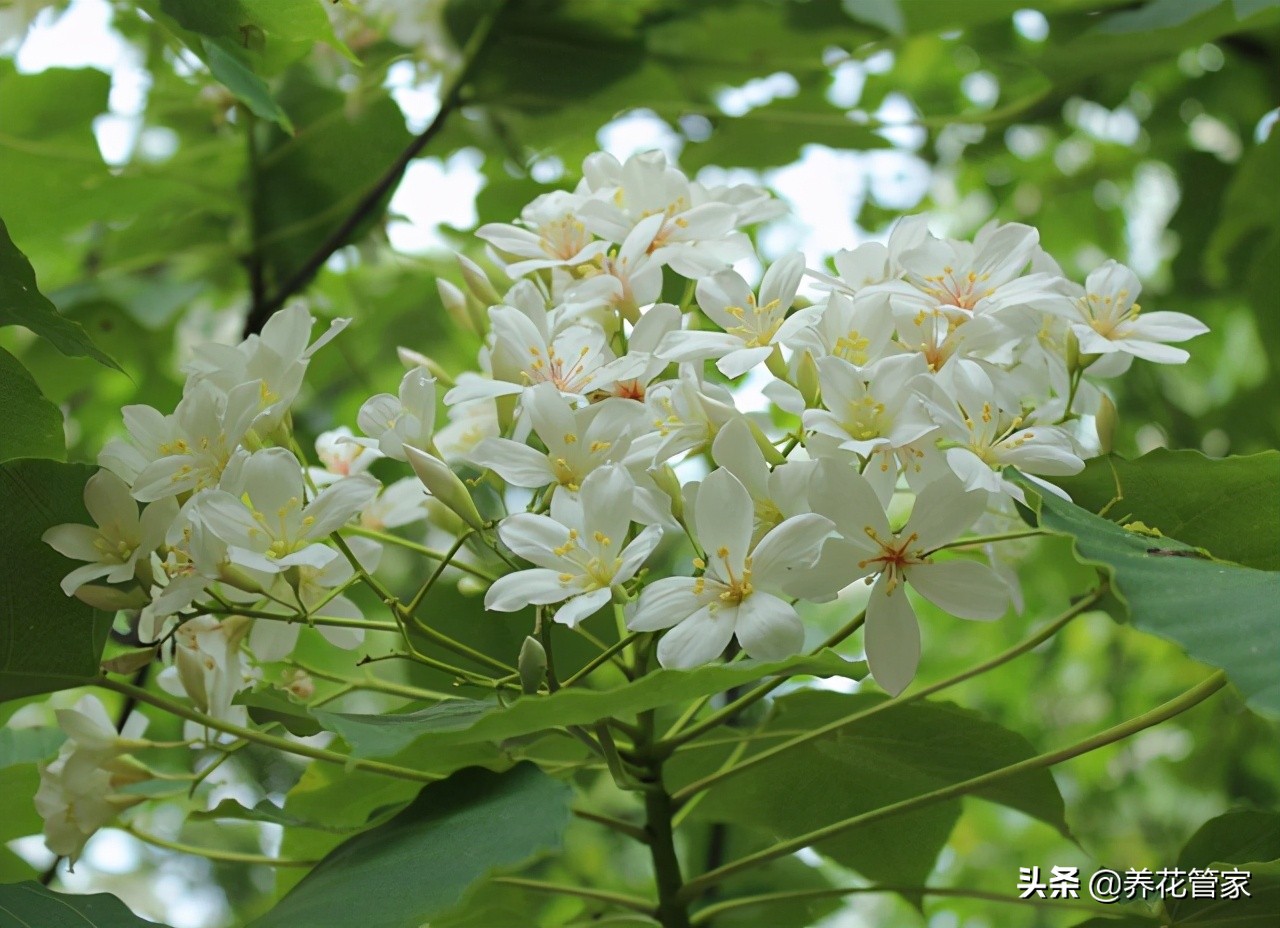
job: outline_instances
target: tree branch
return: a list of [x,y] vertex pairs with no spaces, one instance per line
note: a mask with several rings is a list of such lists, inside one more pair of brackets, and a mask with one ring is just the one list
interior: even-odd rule
[[351,234],[378,206],[384,198],[397,186],[408,166],[444,128],[448,118],[461,104],[462,89],[470,78],[494,24],[505,7],[507,0],[500,0],[493,10],[476,24],[464,50],[464,63],[447,87],[441,98],[439,111],[425,130],[416,137],[368,190],[342,222],[332,230],[299,268],[270,298],[254,299],[245,323],[244,336],[259,332],[274,313],[283,307],[287,300],[305,288],[333,253],[347,243]]

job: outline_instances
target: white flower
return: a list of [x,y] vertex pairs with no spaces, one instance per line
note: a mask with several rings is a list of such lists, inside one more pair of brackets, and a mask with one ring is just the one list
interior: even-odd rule
[[[947,464],[968,490],[983,490],[1025,501],[1021,488],[1001,478],[1004,467],[1016,467],[1030,480],[1032,475],[1063,476],[1077,473],[1085,467],[1070,433],[1060,426],[1026,420],[1020,411],[1014,412],[1003,407],[996,397],[996,389],[990,378],[978,368],[948,366],[935,382],[927,410],[941,428]],[[1037,480],[1037,484],[1063,496],[1057,487]]]
[[307,503],[301,467],[291,453],[283,449],[268,449],[254,453],[244,464],[232,487],[234,493],[222,488],[202,495],[196,502],[197,513],[213,533],[227,544],[231,563],[274,574],[295,566],[325,567],[339,554],[322,542],[373,500],[380,485],[366,473],[347,478],[322,490],[314,499]]
[[839,447],[867,457],[877,452],[891,452],[918,441],[936,428],[914,388],[927,368],[919,355],[898,355],[885,358],[865,368],[859,368],[838,357],[827,357],[817,361],[824,409],[806,410],[802,416],[805,429],[838,439]]
[[638,320],[641,307],[656,301],[660,295],[662,283],[662,265],[653,254],[656,235],[663,224],[661,214],[644,219],[622,239],[619,247],[599,256],[591,263],[579,266],[574,272],[582,279],[564,287],[564,299],[580,303],[589,304],[598,303],[619,313],[630,322]]
[[[454,404],[447,407],[449,422],[435,434],[434,443],[442,458],[452,463],[464,460],[471,450],[485,438],[500,434],[496,403],[492,398],[484,397]],[[464,372],[457,377],[457,384],[465,389],[478,385],[482,389],[487,379],[473,372]]]
[[148,743],[137,740],[148,722],[139,712],[131,716],[122,734],[118,735],[102,704],[94,697],[86,696],[79,701],[74,709],[56,711],[58,722],[68,736],[55,760],[39,767],[40,785],[35,797],[35,807],[43,819],[46,845],[52,853],[69,857],[73,864],[92,834],[115,819],[119,812],[144,800],[143,796],[121,794],[117,791],[127,785],[150,779],[149,770],[123,754]]
[[241,641],[250,628],[251,621],[239,615],[220,620],[210,615],[202,615],[184,622],[178,626],[174,636],[174,666],[181,693],[186,695],[198,709],[215,718],[230,721],[241,720],[245,714],[243,706],[232,706],[233,698],[249,681],[246,675],[240,648]]
[[670,629],[659,642],[658,659],[665,668],[691,668],[716,659],[735,636],[748,656],[764,660],[780,660],[800,651],[805,634],[798,615],[789,601],[776,595],[791,578],[812,564],[832,527],[831,521],[813,513],[783,520],[753,547],[754,511],[751,498],[742,483],[727,470],[719,469],[710,474],[698,489],[694,509],[696,534],[707,559],[694,561],[702,576],[663,578],[646,586],[626,624],[634,631]]
[[[355,603],[343,594],[334,594],[334,590],[348,584],[356,570],[345,558],[336,558],[323,568],[304,566],[297,568],[296,599],[301,611],[306,614],[337,618],[362,619],[364,614]],[[278,661],[288,656],[294,649],[301,630],[301,622],[284,620],[295,613],[283,613],[280,620],[260,618],[254,621],[248,640],[250,649],[257,661]],[[331,645],[348,650],[355,648],[363,641],[363,629],[318,623],[315,628]],[[376,569],[382,553],[382,546],[371,539],[355,537],[347,541],[358,562],[365,571],[371,573]],[[282,608],[273,602],[263,606],[267,612]],[[291,591],[282,591],[281,600]],[[422,496],[420,484],[416,490]]]
[[429,448],[434,427],[436,394],[434,378],[422,367],[415,367],[406,373],[400,383],[397,397],[385,393],[372,396],[360,408],[357,422],[368,439],[352,439],[357,444],[376,449],[382,454],[400,461],[407,460],[404,450],[405,445],[421,448]]
[[491,359],[493,379],[461,381],[445,395],[447,405],[485,398],[518,394],[540,383],[550,383],[563,393],[585,396],[600,383],[610,383],[622,377],[634,376],[644,370],[645,359],[617,359],[608,346],[606,333],[596,324],[589,322],[575,323],[558,330],[553,327],[551,316],[543,310],[496,305],[489,310],[493,340]]
[[653,448],[653,464],[660,464],[683,452],[697,450],[709,445],[722,426],[741,415],[728,391],[718,385],[702,382],[694,365],[681,365],[678,379],[653,384],[647,391],[645,401],[654,431],[638,438],[633,443],[633,452],[638,445],[646,450]]
[[415,477],[405,477],[385,487],[377,497],[360,511],[359,522],[362,527],[377,531],[399,527],[426,518],[428,497],[420,480]]
[[1173,364],[1184,363],[1189,357],[1188,352],[1164,343],[1183,341],[1207,332],[1209,327],[1187,314],[1165,311],[1143,313],[1136,300],[1142,288],[1137,276],[1128,268],[1112,260],[1095,269],[1087,278],[1083,294],[1070,302],[1070,311],[1064,312],[1078,341],[1081,355],[1104,355],[1122,353],[1157,363]]
[[591,397],[593,401],[604,396],[613,396],[640,401],[645,399],[649,385],[668,368],[669,362],[657,356],[656,347],[668,334],[679,330],[681,319],[679,307],[669,303],[659,303],[647,310],[634,325],[627,342],[627,357],[644,361],[644,367],[636,374],[610,382],[603,378],[598,378],[596,388]]
[[712,444],[712,456],[717,464],[734,475],[746,489],[753,503],[755,523],[752,540],[757,541],[785,519],[809,513],[809,486],[816,464],[811,461],[788,461],[770,468],[746,417],[730,421],[722,428]]
[[575,493],[587,476],[601,465],[622,461],[629,447],[628,430],[638,415],[643,416],[642,407],[624,400],[610,399],[575,410],[553,385],[543,383],[525,392],[524,405],[535,431],[548,450],[544,453],[525,444],[502,438],[486,438],[471,453],[468,458],[479,467],[493,469],[506,481],[517,486],[535,488],[554,483]]
[[912,681],[920,654],[920,634],[914,610],[906,596],[904,584],[909,584],[923,597],[950,614],[969,619],[995,619],[1003,615],[1009,600],[1008,588],[988,565],[966,560],[935,561],[930,554],[941,545],[954,540],[983,513],[986,494],[965,492],[955,479],[933,480],[918,496],[909,519],[899,532],[892,531],[879,499],[866,479],[851,469],[824,465],[815,477],[811,497],[815,509],[833,519],[840,536],[835,542],[849,582],[861,575],[875,578],[866,613],[865,646],[871,674],[886,691],[896,696]]
[[485,597],[485,608],[508,613],[532,604],[564,603],[556,612],[555,620],[573,627],[611,601],[614,588],[630,580],[660,540],[662,529],[654,524],[645,528],[629,543],[625,540],[630,526],[632,482],[624,467],[614,465],[600,468],[584,480],[577,500],[559,494],[553,499],[550,517],[520,512],[504,520],[499,527],[500,538],[514,553],[538,566],[501,577],[490,588]]
[[313,343],[308,344],[315,320],[302,304],[295,304],[276,313],[266,322],[260,334],[251,335],[235,347],[206,343],[184,368],[190,375],[189,388],[201,383],[211,383],[226,395],[237,387],[249,383],[257,383],[258,403],[253,426],[265,434],[279,425],[299,391],[311,356],[344,328],[349,320],[334,320],[327,331]]
[[116,439],[105,448],[99,459],[103,465],[131,483],[134,498],[146,502],[216,486],[228,464],[258,412],[260,389],[259,382],[240,384],[225,394],[212,384],[201,382],[190,387],[171,415],[166,416],[149,406],[133,405],[124,408],[122,413],[133,444]]
[[488,223],[476,230],[476,236],[489,243],[501,253],[520,259],[505,264],[508,276],[516,278],[537,270],[556,267],[573,267],[592,260],[607,251],[610,242],[595,239],[575,213],[583,201],[582,197],[563,191],[554,191],[537,197],[523,209],[517,224]]
[[1046,272],[1023,276],[1023,272],[1038,251],[1038,232],[1032,227],[1014,223],[1002,225],[990,223],[979,232],[972,243],[926,236],[918,245],[903,252],[899,258],[906,281],[882,285],[895,307],[911,312],[940,310],[961,320],[998,311],[1009,306],[1056,300],[1058,278]]
[[830,356],[838,357],[856,366],[863,367],[883,357],[890,343],[894,330],[894,320],[883,301],[872,299],[856,299],[834,291],[826,301],[800,310],[791,318],[797,321],[795,327],[778,340],[794,352],[808,351],[815,360]]
[[123,583],[134,579],[140,560],[145,564],[151,553],[160,546],[170,525],[178,514],[178,507],[171,498],[146,505],[140,518],[138,506],[126,483],[110,471],[100,470],[87,480],[84,491],[85,506],[98,528],[76,524],[64,524],[51,527],[42,535],[42,540],[66,557],[87,563],[68,574],[60,585],[68,597],[90,581],[104,579],[111,583]]
[[767,359],[777,343],[787,339],[799,328],[812,323],[812,318],[798,316],[786,319],[804,271],[803,255],[795,254],[772,265],[762,279],[758,299],[742,277],[729,268],[699,281],[697,288],[698,305],[709,318],[722,328],[724,332],[682,331],[670,333],[659,344],[657,352],[660,357],[674,361],[689,361],[718,357],[717,367],[729,378],[740,376]]
[[316,454],[325,467],[319,468],[312,467],[307,469],[313,483],[318,486],[326,486],[348,476],[365,472],[373,462],[383,456],[376,448],[368,447],[353,439],[353,432],[346,425],[320,433],[315,440]]

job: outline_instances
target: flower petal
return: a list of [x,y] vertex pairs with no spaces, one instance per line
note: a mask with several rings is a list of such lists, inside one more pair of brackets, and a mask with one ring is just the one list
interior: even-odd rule
[[769,661],[783,660],[800,652],[804,644],[804,628],[794,607],[783,600],[764,592],[756,592],[743,600],[738,609],[736,637],[750,658]]
[[800,573],[817,559],[824,541],[834,530],[834,522],[821,515],[810,513],[789,518],[768,532],[756,547],[752,556],[752,574],[754,582],[763,589],[781,587],[791,575]]
[[657,655],[662,667],[677,669],[688,669],[708,663],[721,655],[733,637],[738,609],[734,607],[715,608],[709,604],[695,612],[664,635],[658,644]]
[[907,598],[905,589],[899,584],[892,592],[886,593],[886,583],[883,576],[874,586],[866,611],[865,645],[869,668],[876,682],[891,695],[897,696],[909,685],[917,670],[920,654],[920,632],[915,614]]
[[555,479],[545,455],[522,443],[499,437],[488,437],[481,441],[464,459],[482,468],[490,468],[511,484],[522,487],[535,488],[547,485]]
[[910,566],[906,572],[906,580],[921,595],[935,605],[954,616],[970,619],[993,620],[1003,616],[1009,605],[1009,590],[997,573],[988,565],[968,560],[951,560]]
[[542,568],[533,568],[512,573],[500,578],[491,585],[485,596],[485,608],[492,611],[509,612],[517,611],[529,605],[560,602],[568,597],[575,589],[560,579],[559,571]]
[[575,628],[580,622],[589,617],[609,603],[612,598],[612,590],[608,588],[602,588],[571,597],[557,610],[554,617],[557,622]]
[[741,482],[726,469],[720,468],[710,474],[702,483],[698,491],[695,506],[695,519],[698,537],[707,555],[710,569],[718,569],[728,565],[739,575],[749,550],[753,531],[754,507],[750,497]]
[[627,627],[634,631],[656,631],[672,627],[706,604],[710,597],[704,593],[701,597],[695,591],[696,580],[690,577],[669,577],[654,581],[645,587],[634,610],[627,620]]

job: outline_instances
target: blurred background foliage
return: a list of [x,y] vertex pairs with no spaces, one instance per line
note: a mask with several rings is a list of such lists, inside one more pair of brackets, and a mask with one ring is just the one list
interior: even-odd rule
[[[180,396],[179,362],[203,339],[233,341],[279,300],[303,295],[317,314],[354,317],[353,327],[315,360],[297,422],[306,436],[353,420],[361,401],[398,383],[397,345],[423,350],[453,374],[473,365],[477,339],[443,312],[434,281],[459,278],[450,248],[484,260],[468,230],[485,221],[509,221],[537,193],[572,185],[586,153],[662,147],[701,179],[752,178],[791,200],[794,214],[757,232],[766,256],[802,247],[814,267],[836,251],[885,234],[898,215],[926,210],[938,232],[966,236],[991,219],[1037,225],[1045,246],[1077,280],[1108,256],[1132,265],[1144,280],[1143,305],[1193,314],[1211,326],[1184,367],[1139,366],[1115,386],[1120,417],[1115,449],[1128,456],[1163,445],[1223,456],[1280,447],[1280,295],[1280,110],[1280,3],[1275,0],[971,0],[509,0],[478,52],[467,40],[494,0],[148,0],[0,1],[0,218],[36,270],[40,289],[123,369],[67,356],[19,327],[0,328],[0,341],[63,414],[69,461],[92,461],[133,401],[170,409]],[[1280,781],[1276,730],[1226,695],[1182,718],[1056,770],[1075,841],[1008,808],[968,801],[928,882],[1010,894],[1020,866],[1169,867],[1201,822],[1233,807],[1276,808]],[[948,694],[1045,749],[1076,740],[1177,694],[1205,674],[1176,648],[1090,612],[1038,651]],[[159,851],[110,831],[99,836],[66,886],[79,891],[107,889],[177,928],[235,925],[264,908],[296,878]],[[925,681],[953,674],[1014,643],[1092,582],[1057,540],[1026,544],[1022,617],[987,627],[925,614]],[[743,911],[715,924],[893,925],[1046,927],[1076,924],[1082,914],[956,899],[868,896]],[[32,764],[6,764],[0,780],[0,880],[25,879],[42,870]],[[644,889],[648,868],[637,852],[577,823],[555,876],[627,891]],[[481,907],[441,926],[562,925],[582,916],[581,905],[488,886]],[[451,594],[440,615],[472,641],[524,635],[482,615],[477,599]],[[323,802],[361,817],[380,803],[362,776],[311,770],[332,781]],[[294,787],[297,767],[249,748],[236,760],[279,797]],[[784,885],[810,886],[851,877],[814,855],[782,862]],[[178,837],[195,845],[213,827],[227,847],[241,838],[224,824],[189,822]],[[291,829],[283,848],[297,857],[337,842]],[[764,831],[729,827],[730,858],[762,845]],[[690,857],[713,853],[710,825],[687,826]],[[257,826],[245,826],[244,849],[260,849]],[[0,705],[0,720],[27,709],[20,700]]]

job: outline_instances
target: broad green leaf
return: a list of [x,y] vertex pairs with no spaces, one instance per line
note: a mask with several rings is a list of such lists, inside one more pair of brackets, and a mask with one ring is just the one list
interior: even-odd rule
[[229,90],[257,116],[276,122],[287,132],[293,133],[293,125],[288,115],[274,98],[264,80],[242,61],[225,41],[206,39],[193,42],[215,78]]
[[774,675],[842,676],[858,679],[865,675],[865,663],[848,661],[830,650],[814,657],[801,656],[769,664],[749,661],[703,667],[693,670],[660,670],[621,686],[603,690],[568,688],[546,696],[521,697],[505,708],[492,701],[456,700],[401,715],[359,715],[318,710],[312,713],[322,725],[344,737],[357,757],[388,757],[419,741],[447,745],[503,740],[570,725],[586,725],[610,716],[627,715],[720,692]]
[[0,728],[0,768],[21,764],[41,762],[52,758],[66,738],[66,734],[58,727],[14,728]]
[[134,915],[118,898],[109,894],[75,895],[54,892],[34,881],[0,885],[0,928],[158,928],[166,927]]
[[1192,835],[1179,853],[1177,864],[1180,868],[1205,867],[1214,861],[1247,862],[1280,859],[1280,813],[1260,810],[1235,810],[1209,820]]
[[[779,838],[790,837],[1021,761],[1038,753],[1026,739],[972,712],[948,703],[923,702],[886,709],[830,735],[796,747],[710,788],[692,814],[699,818],[764,828]],[[815,846],[820,852],[874,880],[901,885],[923,884],[960,813],[960,801],[949,801],[856,829]],[[883,703],[887,696],[809,691],[778,698],[774,715],[761,727],[745,757],[778,743],[777,738],[794,736]],[[999,783],[973,795],[1020,810],[1067,834],[1063,802],[1049,771],[1036,771]],[[676,788],[720,767],[729,748],[706,748],[695,742],[669,764],[669,783]]]
[[1131,461],[1114,454],[1091,460],[1081,474],[1055,479],[1079,507],[1098,513],[1108,507],[1105,517],[1123,524],[1140,523],[1186,544],[1205,549],[1217,558],[1264,570],[1280,570],[1280,451],[1213,460],[1196,451],[1159,449]]
[[[401,112],[392,99],[378,94],[354,107],[346,95],[321,84],[301,69],[292,69],[284,76],[276,97],[296,123],[298,134],[291,136],[265,126],[255,185],[256,195],[249,202],[257,225],[268,291],[273,292],[290,279],[412,141]],[[372,211],[352,233],[351,241],[358,241],[382,216],[382,207]]]
[[264,725],[273,722],[281,723],[291,734],[305,737],[317,734],[321,730],[319,724],[308,712],[306,706],[291,701],[285,697],[269,690],[247,691],[238,694],[233,700],[235,704],[246,706],[249,716],[254,722]]
[[41,541],[41,535],[54,524],[90,522],[82,501],[84,484],[96,470],[93,466],[27,458],[0,464],[0,498],[6,502],[0,513],[0,700],[82,685],[95,679],[112,618],[62,593],[59,582],[75,565]]
[[1243,870],[1252,874],[1247,886],[1248,897],[1234,899],[1172,899],[1165,902],[1174,926],[1231,926],[1235,928],[1271,928],[1280,909],[1280,814],[1266,811],[1240,810],[1224,814],[1205,823],[1188,841],[1179,854],[1177,866],[1183,869]]
[[1151,0],[1138,8],[1112,14],[1097,27],[1098,32],[1112,34],[1124,34],[1166,29],[1182,25],[1210,10],[1223,4],[1223,0]]
[[110,367],[119,369],[117,364],[95,346],[78,323],[61,315],[54,306],[38,289],[34,270],[24,254],[14,244],[4,223],[0,219],[0,326],[22,325],[53,344],[61,353],[75,357],[90,357]]
[[1207,559],[1199,551],[1173,539],[1129,531],[1049,493],[1040,502],[1040,523],[1049,531],[1073,536],[1078,559],[1104,568],[1112,578],[1112,590],[1127,607],[1133,626],[1179,644],[1190,656],[1227,671],[1253,708],[1280,714],[1280,679],[1275,672],[1280,663],[1280,624],[1276,620],[1276,605],[1280,600],[1280,574]]
[[252,808],[248,808],[233,799],[225,799],[212,809],[195,811],[188,815],[188,819],[197,821],[214,820],[232,820],[261,822],[275,824],[291,828],[306,828],[340,835],[356,833],[367,829],[378,822],[348,826],[336,826],[322,821],[304,819],[289,814],[278,806],[267,800],[263,800]]
[[570,787],[544,774],[531,765],[522,765],[500,775],[482,770],[465,770],[423,789],[411,805],[384,824],[348,840],[335,849],[270,911],[249,925],[254,928],[417,928],[456,905],[471,885],[492,871],[515,867],[536,856],[559,848],[570,817]]
[[4,445],[0,448],[0,462],[20,457],[41,457],[61,460],[65,459],[65,444],[62,414],[56,406],[43,396],[34,380],[17,359],[0,348],[0,406],[6,413]]

